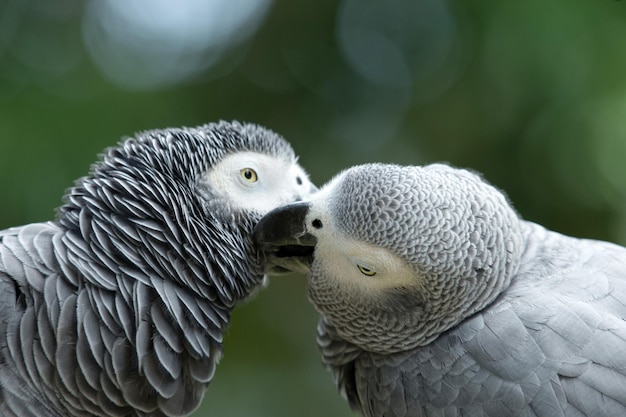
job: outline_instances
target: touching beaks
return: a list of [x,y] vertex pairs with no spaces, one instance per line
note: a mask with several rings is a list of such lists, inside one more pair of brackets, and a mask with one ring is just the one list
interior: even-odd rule
[[266,253],[269,264],[269,273],[275,273],[296,272],[307,273],[313,261],[314,248],[317,242],[316,238],[307,231],[305,220],[309,210],[309,202],[295,202],[275,209],[266,214],[256,225],[253,232],[253,241]]

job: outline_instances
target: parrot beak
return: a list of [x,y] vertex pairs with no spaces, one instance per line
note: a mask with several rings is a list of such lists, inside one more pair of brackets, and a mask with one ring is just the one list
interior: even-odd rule
[[266,254],[270,264],[269,273],[299,272],[307,274],[313,261],[314,248],[317,242],[316,238],[307,231],[305,221],[310,205],[306,202],[297,202],[276,208],[264,216],[257,224],[253,232],[253,240]]

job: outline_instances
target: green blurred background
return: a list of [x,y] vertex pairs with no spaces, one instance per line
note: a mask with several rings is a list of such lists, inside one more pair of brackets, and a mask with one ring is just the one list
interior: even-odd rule
[[[127,135],[146,129],[237,119],[267,125],[290,140],[317,185],[347,166],[372,161],[418,164],[443,161],[483,172],[490,181],[506,191],[522,216],[568,234],[626,243],[626,2],[611,0],[442,1],[294,0],[92,0],[0,0],[0,228],[51,219],[65,189],[78,177],[85,174],[98,153]],[[303,276],[273,277],[270,288],[236,311],[226,342],[226,354],[197,416],[352,416],[321,365],[314,342],[316,317],[306,300]]]

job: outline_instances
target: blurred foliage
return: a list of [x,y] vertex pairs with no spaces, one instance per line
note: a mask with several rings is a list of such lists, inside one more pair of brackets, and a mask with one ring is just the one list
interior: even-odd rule
[[[88,169],[100,151],[136,131],[170,126],[197,125],[220,119],[252,121],[270,127],[290,140],[316,183],[321,184],[346,166],[372,161],[418,164],[441,161],[483,172],[486,178],[506,192],[523,217],[564,233],[626,243],[626,92],[626,9],[625,2],[613,0],[570,0],[505,2],[330,0],[164,1],[0,0],[0,179],[0,228],[51,219],[65,189]],[[270,288],[236,311],[226,343],[226,354],[198,416],[352,415],[321,365],[314,343],[316,316],[306,299],[303,277],[275,277]]]

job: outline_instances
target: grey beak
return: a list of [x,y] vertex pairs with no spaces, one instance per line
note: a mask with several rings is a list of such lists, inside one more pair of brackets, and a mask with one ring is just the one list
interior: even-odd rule
[[300,272],[307,272],[313,260],[314,247],[317,242],[316,238],[307,231],[306,218],[310,205],[306,202],[295,202],[275,209],[264,216],[255,227],[253,234],[253,240],[267,255],[270,266],[270,272],[278,273],[291,271]]

